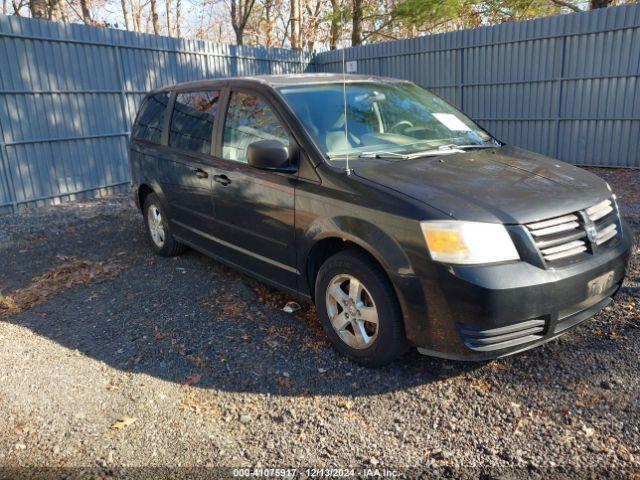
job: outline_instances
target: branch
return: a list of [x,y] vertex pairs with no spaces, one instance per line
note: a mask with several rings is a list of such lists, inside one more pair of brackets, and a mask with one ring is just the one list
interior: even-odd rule
[[551,0],[551,2],[561,7],[564,7],[569,9],[575,12],[580,12],[584,11],[577,6],[565,0]]

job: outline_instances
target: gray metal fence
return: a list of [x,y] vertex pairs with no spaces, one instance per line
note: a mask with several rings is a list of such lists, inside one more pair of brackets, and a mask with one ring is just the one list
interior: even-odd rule
[[[631,5],[431,36],[346,49],[347,66],[361,73],[409,79],[434,91],[464,111],[503,141],[581,165],[640,167],[640,5]],[[342,51],[320,53],[314,58],[315,70],[328,72],[342,72]]]
[[310,55],[287,50],[229,46],[200,41],[183,40],[122,31],[4,16],[0,16],[0,212],[13,210],[22,205],[85,197],[125,188],[129,178],[126,150],[127,136],[141,96],[146,92],[159,86],[204,78],[303,71],[309,65]]
[[[288,50],[230,46],[21,18],[0,16],[0,213],[22,205],[92,196],[126,187],[129,175],[126,158],[126,138],[139,100],[146,91],[162,85],[210,77],[298,72],[308,70],[334,72],[342,70],[342,51],[325,52],[313,56]],[[344,52],[350,67],[361,73],[406,78],[431,89],[451,101],[503,141],[582,165],[640,167],[640,4],[595,11],[352,48]]]

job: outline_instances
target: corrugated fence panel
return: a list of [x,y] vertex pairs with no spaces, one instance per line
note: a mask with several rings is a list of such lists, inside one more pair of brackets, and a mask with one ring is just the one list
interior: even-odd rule
[[[356,60],[358,73],[404,78],[430,89],[458,107],[503,141],[581,165],[640,167],[640,5],[628,5],[589,12],[553,17],[346,49],[346,61]],[[315,71],[338,72],[342,70],[342,50],[317,54],[313,63]]]
[[[127,136],[142,96],[151,89],[184,81],[231,76],[305,72],[341,72],[343,51],[334,51],[311,55],[288,50],[225,45],[14,17],[0,16],[0,125],[0,212],[35,202],[74,197],[111,187],[119,188],[129,182],[126,156]],[[344,51],[346,61],[356,61],[358,73],[405,78],[429,88],[464,111],[503,141],[582,165],[640,167],[640,4],[626,6],[351,48]]]
[[301,72],[308,68],[311,58],[308,54],[286,50],[230,46],[70,24],[65,24],[0,15],[0,96],[0,212],[14,210],[17,206],[77,198],[126,187],[129,180],[127,160],[127,136],[143,95],[151,89],[186,81],[237,75]]

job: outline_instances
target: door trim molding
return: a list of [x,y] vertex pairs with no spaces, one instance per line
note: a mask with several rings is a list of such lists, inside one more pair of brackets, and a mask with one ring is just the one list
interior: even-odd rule
[[256,253],[233,244],[195,228],[189,226],[176,220],[171,220],[171,222],[200,236],[217,243],[245,254],[266,263],[268,263],[281,269],[297,275],[300,274],[299,270],[295,268],[269,258],[263,256]]

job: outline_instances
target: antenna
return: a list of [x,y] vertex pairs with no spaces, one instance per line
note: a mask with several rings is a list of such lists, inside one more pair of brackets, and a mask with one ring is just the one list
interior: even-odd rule
[[348,127],[347,106],[346,83],[346,58],[345,35],[345,31],[343,15],[345,0],[342,0],[342,7],[340,11],[340,21],[342,32],[341,31],[342,41],[342,64],[343,86],[344,121],[345,143],[347,149],[345,157],[346,163],[346,174],[351,175],[351,170],[349,167],[349,146]]

